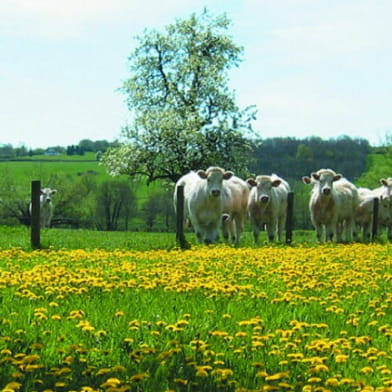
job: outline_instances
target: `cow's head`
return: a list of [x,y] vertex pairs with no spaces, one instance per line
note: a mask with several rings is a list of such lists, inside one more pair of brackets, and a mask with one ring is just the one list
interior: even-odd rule
[[256,177],[256,179],[251,178],[247,179],[247,183],[252,187],[257,187],[257,201],[262,204],[267,204],[271,200],[272,190],[273,188],[278,187],[281,183],[281,179],[275,176],[261,175]]
[[385,189],[385,194],[388,196],[392,196],[392,178],[390,177],[385,179],[384,178],[380,179],[380,183]]
[[319,191],[322,195],[327,196],[331,194],[333,187],[333,183],[341,179],[343,175],[335,173],[333,170],[329,169],[320,169],[320,170],[311,174],[311,178],[319,187]]
[[228,180],[233,176],[233,172],[229,171],[225,171],[225,170],[219,167],[210,167],[205,171],[200,169],[197,173],[200,178],[207,180],[207,192],[209,196],[218,197],[221,195],[222,187],[223,180]]
[[57,190],[55,189],[48,188],[44,188],[40,190],[40,201],[43,203],[50,203],[52,199],[52,196],[57,193]]

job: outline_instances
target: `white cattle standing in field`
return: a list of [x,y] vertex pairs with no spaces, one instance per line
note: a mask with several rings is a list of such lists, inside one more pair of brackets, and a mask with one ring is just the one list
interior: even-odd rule
[[224,183],[233,176],[233,172],[225,170],[219,167],[209,167],[206,171],[202,170],[195,172],[192,171],[182,177],[177,181],[174,196],[175,207],[176,206],[178,186],[184,186],[184,216],[185,220],[189,220],[192,225],[199,243],[203,242],[207,244],[214,243],[218,240],[222,223],[223,207],[225,204],[224,198],[228,196],[224,189]]
[[358,203],[358,192],[356,186],[346,179],[341,175],[330,169],[321,169],[311,174],[311,177],[303,176],[304,183],[313,185],[309,203],[309,207],[312,223],[316,230],[318,241],[322,242],[324,240],[323,235],[323,229],[325,226],[325,241],[331,241],[335,238],[339,243],[342,239],[341,235],[344,228],[346,241],[352,241],[352,237],[354,230],[355,213]]
[[374,200],[378,198],[378,222],[379,226],[387,226],[389,228],[392,222],[391,215],[391,198],[379,192],[378,189],[373,190],[366,188],[358,188],[359,202],[358,206],[356,210],[355,221],[356,225],[354,235],[355,240],[359,240],[359,234],[362,230],[362,237],[364,242],[369,242],[371,235],[371,231],[373,223]]
[[271,176],[267,175],[258,175],[256,179],[250,178],[246,181],[252,188],[249,195],[248,202],[248,210],[251,221],[255,243],[259,243],[259,232],[265,227],[267,231],[269,241],[274,241],[276,234],[280,242],[282,239],[282,233],[286,223],[287,209],[287,199],[290,188],[287,182],[273,173]]
[[223,220],[222,225],[223,235],[226,241],[229,237],[236,246],[239,243],[241,234],[243,230],[247,214],[247,209],[249,190],[248,183],[238,177],[233,175],[230,179],[226,180],[223,184]]
[[[40,224],[41,228],[46,228],[50,227],[51,221],[53,216],[53,212],[54,208],[52,202],[52,196],[57,193],[57,189],[45,188],[40,189]],[[32,207],[30,203],[30,215]]]

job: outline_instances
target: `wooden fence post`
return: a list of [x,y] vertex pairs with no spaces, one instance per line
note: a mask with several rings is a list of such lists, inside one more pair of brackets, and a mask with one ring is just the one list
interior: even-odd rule
[[379,204],[379,200],[378,198],[374,198],[373,203],[373,213],[372,232],[372,240],[374,241],[376,238],[378,234],[378,218]]
[[293,219],[293,212],[294,196],[294,192],[290,192],[288,194],[287,203],[287,207],[286,228],[286,243],[289,244],[292,242]]
[[38,249],[41,247],[40,240],[40,195],[41,185],[39,179],[31,182],[31,245],[33,249]]
[[177,186],[176,193],[177,198],[176,203],[176,239],[178,244],[180,245],[181,249],[184,249],[189,248],[189,244],[186,241],[184,233],[184,186]]

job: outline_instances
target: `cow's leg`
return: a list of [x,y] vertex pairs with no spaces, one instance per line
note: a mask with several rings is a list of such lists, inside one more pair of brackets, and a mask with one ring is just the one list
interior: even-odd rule
[[365,222],[363,226],[363,241],[366,243],[368,243],[370,240],[371,226],[369,222]]
[[199,230],[197,230],[195,231],[198,243],[202,243],[203,241],[203,235],[201,231]]
[[332,224],[327,224],[326,227],[326,241],[328,242],[332,242],[334,237],[334,234],[336,234],[336,225]]
[[[361,226],[357,223],[355,223],[354,226],[353,235],[354,241],[358,242],[359,240],[360,242],[360,237],[359,233],[361,232]],[[363,234],[363,239],[364,237],[364,232]]]
[[321,243],[323,242],[323,226],[320,224],[319,224],[315,225],[315,227],[317,240],[320,244]]
[[340,222],[336,224],[336,241],[340,243],[343,242],[342,235],[343,232],[343,228],[345,224],[341,222]]
[[257,246],[259,243],[259,236],[260,230],[258,226],[256,225],[253,226],[253,231],[254,241]]
[[283,232],[285,227],[286,221],[286,215],[284,215],[280,217],[278,224],[278,241],[280,241],[281,243],[283,236]]
[[244,220],[243,216],[238,216],[235,221],[234,223],[235,225],[235,240],[234,244],[237,245],[239,244],[240,238],[243,230],[244,224]]
[[273,242],[275,238],[276,226],[276,221],[275,223],[269,224],[267,224],[267,230],[268,240],[269,242]]
[[352,219],[348,219],[350,220],[346,220],[345,225],[345,232],[346,240],[348,243],[352,242],[353,238],[353,233],[354,223]]
[[389,241],[392,241],[392,226],[388,226],[387,229],[387,237]]

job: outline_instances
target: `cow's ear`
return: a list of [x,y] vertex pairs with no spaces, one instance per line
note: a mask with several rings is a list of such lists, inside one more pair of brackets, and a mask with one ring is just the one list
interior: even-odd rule
[[41,196],[42,195],[44,194],[44,193],[42,189],[40,191]]
[[253,178],[249,178],[245,181],[252,187],[253,187],[257,185],[257,183]]
[[223,178],[225,180],[227,180],[231,178],[234,174],[232,171],[226,171],[225,173],[224,171]]
[[203,170],[198,170],[197,173],[198,174],[200,178],[205,179],[207,178],[207,173]]
[[53,195],[57,193],[57,190],[56,189],[52,189],[51,191],[51,195]]
[[316,180],[318,181],[320,179],[320,175],[314,172],[312,174],[311,172],[311,177]]
[[308,176],[304,176],[303,175],[302,180],[304,183],[309,185],[310,183],[311,185],[311,178]]
[[337,181],[341,179],[342,177],[342,175],[341,174],[337,174],[333,177],[333,181]]
[[380,183],[385,186],[389,185],[388,184],[386,179],[380,179]]
[[274,187],[278,187],[281,183],[281,180],[279,179],[275,179],[277,180],[272,181],[271,185]]

